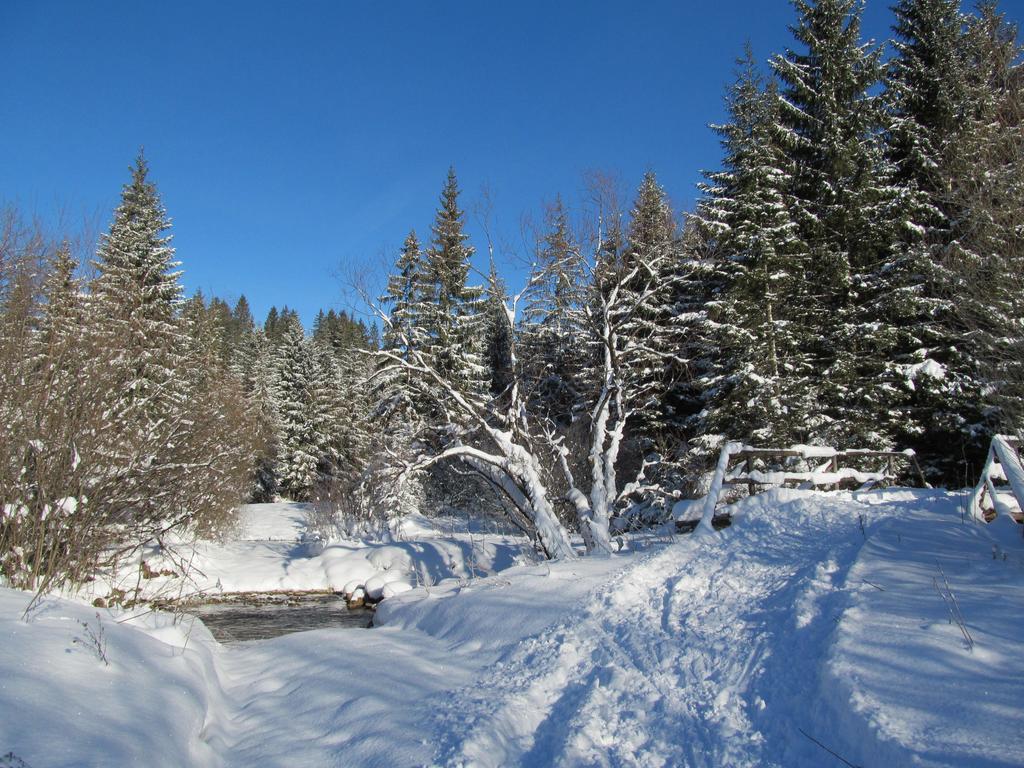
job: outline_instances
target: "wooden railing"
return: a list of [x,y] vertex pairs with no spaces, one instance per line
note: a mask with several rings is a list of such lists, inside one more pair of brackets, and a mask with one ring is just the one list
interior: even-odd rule
[[[708,494],[705,498],[699,524],[695,525],[698,530],[709,531],[722,525],[722,517],[715,512],[724,487],[731,485],[745,485],[751,495],[767,487],[787,486],[836,489],[845,486],[864,489],[878,485],[890,484],[909,471],[923,487],[928,487],[913,450],[898,452],[854,449],[842,450],[821,446],[794,446],[787,448],[759,448],[730,441],[722,448]],[[848,466],[852,463],[875,459],[879,469],[872,471]],[[797,464],[804,464],[804,469],[791,468]]]
[[[1003,435],[998,435],[993,438],[985,465],[978,483],[971,495],[968,505],[968,512],[976,519],[982,521],[990,521],[999,515],[1008,515],[1021,522],[1024,509],[1024,472],[1019,451],[1020,443],[1016,438]],[[1001,481],[1007,485],[996,485]]]

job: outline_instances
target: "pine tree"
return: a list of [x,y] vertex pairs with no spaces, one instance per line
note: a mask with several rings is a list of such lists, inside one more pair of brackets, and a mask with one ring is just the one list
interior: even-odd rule
[[892,229],[897,200],[882,153],[879,132],[881,117],[879,98],[871,91],[881,76],[880,49],[859,43],[861,4],[853,0],[793,0],[800,18],[791,31],[807,52],[773,57],[771,65],[784,86],[779,98],[780,120],[785,128],[789,156],[793,164],[793,216],[809,254],[807,270],[812,290],[805,299],[813,324],[806,327],[809,354],[821,372],[821,398],[826,424],[809,435],[810,440],[881,447],[891,444],[893,438],[879,429],[878,413],[887,407],[884,382],[878,376],[885,366],[872,345],[865,343],[865,333],[874,326],[870,311],[865,311],[868,279],[886,259],[893,240]]
[[588,381],[596,354],[587,316],[590,300],[586,265],[582,251],[571,230],[568,213],[558,197],[546,213],[547,229],[538,246],[536,262],[529,286],[524,294],[524,309],[519,331],[525,396],[533,409],[564,427],[568,426],[586,405]]
[[621,267],[623,275],[635,269],[636,275],[624,285],[618,312],[621,316],[614,318],[619,334],[625,342],[622,365],[634,371],[636,395],[639,401],[636,412],[636,420],[647,438],[654,438],[672,417],[668,412],[668,393],[682,373],[676,365],[675,347],[680,340],[673,327],[675,320],[673,305],[679,266],[677,234],[672,210],[664,190],[658,183],[654,172],[647,172],[642,180],[631,212],[627,240]]
[[814,322],[806,311],[811,287],[807,284],[808,250],[790,213],[797,204],[790,194],[795,166],[788,157],[779,118],[779,103],[773,83],[766,86],[748,49],[726,99],[732,122],[714,128],[722,138],[725,170],[709,174],[698,216],[712,238],[716,259],[724,275],[724,290],[712,309],[718,345],[723,354],[714,379],[708,382],[714,394],[703,417],[704,429],[731,439],[748,440],[764,444],[784,445],[802,440],[821,422],[816,413],[813,373],[803,329]]
[[458,206],[459,189],[454,169],[449,169],[432,229],[433,239],[426,255],[422,323],[428,337],[424,353],[441,375],[459,382],[464,392],[480,396],[485,390],[488,377],[482,358],[483,321],[481,288],[466,285],[474,248],[467,244],[468,236],[464,230],[464,213]]
[[276,399],[278,407],[279,433],[278,440],[280,452],[278,465],[279,481],[282,492],[294,500],[304,501],[312,498],[318,482],[320,465],[323,457],[324,439],[317,411],[318,395],[316,362],[311,345],[306,339],[301,324],[294,320],[287,320],[283,329],[278,349],[279,354]]
[[168,232],[170,224],[155,187],[148,179],[148,166],[141,152],[131,170],[131,181],[123,188],[121,202],[115,212],[110,231],[102,236],[96,265],[99,273],[92,287],[93,303],[100,318],[101,346],[111,353],[110,363],[118,372],[122,384],[118,392],[119,406],[133,412],[122,417],[129,420],[145,415],[151,424],[168,421],[182,404],[176,369],[181,360],[183,333],[175,317],[183,295]]

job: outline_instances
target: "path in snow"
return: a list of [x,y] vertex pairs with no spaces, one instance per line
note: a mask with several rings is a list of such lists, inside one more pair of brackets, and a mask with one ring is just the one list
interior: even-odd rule
[[525,642],[483,678],[450,699],[435,722],[441,764],[483,766],[551,764],[586,765],[794,766],[823,764],[832,759],[797,730],[815,731],[815,719],[806,707],[816,696],[823,653],[847,598],[842,589],[846,573],[864,542],[858,516],[868,524],[883,510],[823,496],[812,500],[804,493],[791,502],[774,492],[744,502],[736,525],[714,539],[684,539],[628,567],[590,598],[578,614]]
[[[484,673],[484,669],[524,635],[537,635],[570,605],[581,602],[606,573],[618,571],[626,561],[606,559],[520,569],[514,583],[501,577],[436,587],[426,599],[421,594],[404,614],[407,621],[421,623],[430,633],[405,626],[400,622],[370,630],[324,630],[218,649],[219,686],[224,692],[223,705],[216,708],[203,736],[229,766],[387,766],[430,765],[434,748],[431,732],[434,711],[456,690],[469,686]],[[403,595],[389,602],[400,603]]]

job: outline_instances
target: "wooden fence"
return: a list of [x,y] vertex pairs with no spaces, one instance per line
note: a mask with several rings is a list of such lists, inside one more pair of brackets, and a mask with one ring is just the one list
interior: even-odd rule
[[968,511],[976,520],[989,521],[1000,515],[1009,515],[1019,522],[1024,521],[1024,474],[1020,454],[1020,442],[1016,438],[1003,435],[998,435],[993,438],[988,455],[981,477],[968,502]]
[[[874,486],[890,484],[909,472],[924,487],[928,487],[913,450],[897,452],[854,449],[844,450],[821,446],[794,446],[787,448],[759,448],[730,441],[722,448],[708,494],[705,498],[699,522],[694,521],[692,527],[706,531],[728,524],[728,515],[720,515],[715,511],[725,486],[745,485],[751,495],[767,487],[841,488],[846,487],[866,489]],[[874,463],[877,468],[873,470],[865,469],[864,463]]]

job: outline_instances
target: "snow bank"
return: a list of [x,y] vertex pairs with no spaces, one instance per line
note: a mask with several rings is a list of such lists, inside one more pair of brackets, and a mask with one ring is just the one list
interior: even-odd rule
[[[1024,544],[1020,526],[1005,518],[988,525],[961,521],[957,498],[935,496],[928,502],[905,508],[876,528],[847,577],[852,599],[839,624],[822,683],[822,695],[829,704],[839,733],[862,765],[1017,766],[1024,752],[1024,582]],[[948,590],[952,592],[974,647],[951,616]]]
[[0,755],[11,752],[31,766],[149,765],[154,766],[219,766],[219,757],[201,737],[208,714],[220,696],[212,661],[212,640],[200,623],[193,627],[188,650],[181,650],[188,627],[176,625],[166,616],[149,615],[134,626],[118,623],[119,616],[68,601],[47,598],[25,621],[20,618],[31,597],[28,593],[0,588]]
[[447,579],[471,579],[502,570],[516,563],[535,561],[531,545],[524,537],[481,530],[462,521],[446,520],[439,524],[417,516],[403,523],[398,535],[406,539],[385,544],[341,539],[324,542],[311,534],[307,517],[309,505],[286,503],[248,505],[242,508],[238,527],[222,541],[177,542],[163,552],[151,548],[142,553],[146,575],[141,579],[138,563],[128,566],[113,580],[96,582],[83,593],[90,599],[107,597],[115,590],[133,591],[138,586],[143,600],[176,599],[240,592],[303,591],[336,591],[351,595],[360,588],[371,601],[422,585],[431,586]]

